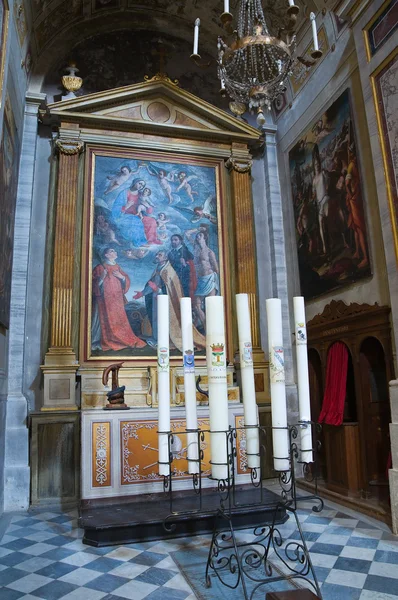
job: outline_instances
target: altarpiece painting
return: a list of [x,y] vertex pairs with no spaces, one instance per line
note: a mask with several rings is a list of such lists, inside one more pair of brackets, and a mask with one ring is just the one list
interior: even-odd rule
[[89,199],[85,218],[86,240],[85,252],[86,256],[84,298],[86,306],[86,359],[125,357],[129,359],[155,359],[157,352],[157,295],[168,294],[170,301],[170,356],[181,356],[182,342],[179,301],[182,296],[191,298],[194,330],[194,351],[199,355],[205,353],[205,297],[222,294],[224,287],[224,256],[221,222],[220,176],[218,163],[214,161],[161,154],[96,148],[90,150],[88,160],[88,175]]
[[306,299],[313,298],[332,289],[341,287],[370,275],[370,263],[364,212],[360,170],[353,122],[350,109],[349,91],[346,90],[313,124],[301,137],[289,154],[289,165],[294,211],[301,290]]

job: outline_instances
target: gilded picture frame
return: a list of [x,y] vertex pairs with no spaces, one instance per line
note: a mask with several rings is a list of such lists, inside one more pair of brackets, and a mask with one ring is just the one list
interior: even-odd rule
[[[381,147],[386,185],[387,195],[391,218],[392,230],[394,242],[396,258],[398,263],[398,191],[396,183],[397,174],[394,168],[394,153],[396,153],[396,147],[398,132],[396,122],[396,111],[389,104],[388,100],[392,100],[396,94],[396,74],[398,67],[395,67],[398,59],[398,48],[396,48],[385,59],[370,76],[370,79],[373,95],[380,143]],[[394,90],[390,91],[393,84]],[[393,73],[393,66],[396,69]]]
[[170,300],[170,363],[176,365],[182,362],[182,346],[179,301],[180,296],[190,296],[192,300],[194,350],[196,364],[205,363],[205,327],[204,300],[207,295],[223,295],[225,304],[227,353],[232,342],[230,316],[230,299],[228,253],[226,238],[227,216],[223,161],[217,158],[89,145],[86,152],[82,260],[82,303],[80,335],[81,362],[100,365],[111,360],[122,360],[136,366],[148,366],[157,364],[157,323],[156,298],[159,293],[168,293]]
[[395,32],[398,26],[398,0],[386,0],[363,29],[364,41],[366,50],[367,60],[369,63],[372,58]]
[[9,14],[9,6],[7,0],[0,0],[0,106],[2,106],[3,101],[4,85],[5,65],[7,42],[8,36]]

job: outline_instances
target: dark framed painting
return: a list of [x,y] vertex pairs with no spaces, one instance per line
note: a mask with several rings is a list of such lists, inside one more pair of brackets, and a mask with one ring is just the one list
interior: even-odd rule
[[397,158],[398,138],[397,105],[398,73],[398,47],[392,52],[370,76],[374,98],[377,122],[385,173],[387,194],[390,210],[396,257],[398,262],[398,162]]
[[361,174],[358,162],[357,146],[350,106],[349,90],[347,89],[303,134],[289,153],[289,166],[294,212],[301,290],[305,298],[309,299],[367,277],[371,274],[369,253],[363,203]]
[[396,31],[398,26],[398,0],[386,0],[380,8],[365,27],[363,31],[365,39],[365,44],[368,62],[376,53]]
[[0,149],[0,324],[8,329],[10,318],[11,281],[12,273],[13,241],[16,201],[20,146],[17,129],[13,112],[11,97],[7,91],[5,102],[3,126]]
[[182,343],[180,309],[180,297],[190,297],[192,301],[193,339],[195,356],[205,358],[205,297],[213,295],[223,295],[228,309],[227,254],[225,240],[225,211],[223,207],[223,164],[220,160],[162,153],[93,147],[89,147],[87,152],[86,173],[87,198],[84,221],[83,292],[82,354],[85,361],[109,360],[121,357],[147,364],[156,363],[158,322],[157,309],[157,295],[165,294],[169,295],[170,321],[170,358],[179,359],[182,355]]
[[7,42],[8,27],[9,15],[9,8],[7,0],[0,0],[0,107],[2,103],[3,88],[5,65],[6,52]]

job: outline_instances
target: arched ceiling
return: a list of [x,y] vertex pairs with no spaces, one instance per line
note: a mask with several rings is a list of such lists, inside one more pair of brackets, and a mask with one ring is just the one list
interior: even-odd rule
[[[146,74],[153,75],[155,62],[151,54],[151,45],[160,35],[165,41],[168,51],[180,65],[182,73],[168,75],[182,79],[184,71],[192,78],[193,73],[199,86],[211,76],[190,63],[186,67],[185,58],[191,53],[194,21],[197,16],[201,19],[199,50],[203,56],[215,56],[217,37],[222,31],[219,18],[223,8],[223,0],[126,0],[26,0],[29,4],[28,20],[31,24],[31,41],[34,64],[30,85],[31,91],[41,91],[45,77],[47,84],[54,85],[56,77],[60,78],[60,71],[72,58],[76,58],[83,77],[90,77],[90,83],[85,86],[91,90],[95,82],[110,82],[110,71],[127,83],[142,81],[142,69]],[[264,12],[271,30],[275,33],[286,21],[287,0],[263,0]],[[315,10],[314,0],[295,0],[300,7],[298,30],[311,10]],[[103,54],[103,68],[98,66],[98,57],[93,55],[94,51]],[[238,0],[230,0],[230,10],[235,15]],[[133,49],[135,40],[136,51],[129,55],[126,47]],[[112,45],[120,49],[124,46],[125,52],[112,50]],[[122,67],[110,61],[126,62]],[[123,37],[124,45],[117,39]],[[141,68],[144,61],[145,69]]]

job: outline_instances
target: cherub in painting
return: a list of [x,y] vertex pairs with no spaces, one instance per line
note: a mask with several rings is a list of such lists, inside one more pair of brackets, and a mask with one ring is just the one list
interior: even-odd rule
[[193,194],[198,195],[198,192],[192,190],[192,185],[191,187],[190,182],[194,179],[199,179],[198,176],[194,175],[187,176],[187,172],[182,171],[178,173],[178,177],[179,185],[176,191],[177,192],[184,190],[192,202],[194,202]]

